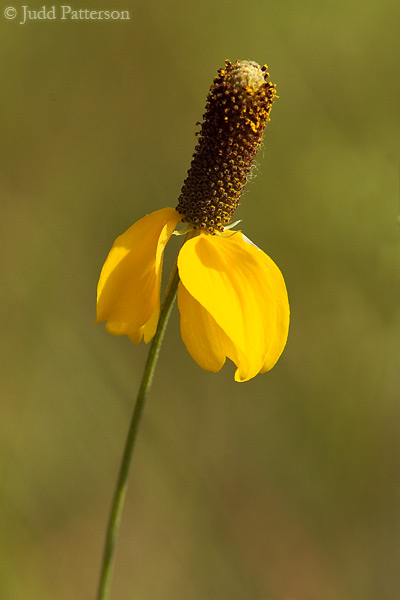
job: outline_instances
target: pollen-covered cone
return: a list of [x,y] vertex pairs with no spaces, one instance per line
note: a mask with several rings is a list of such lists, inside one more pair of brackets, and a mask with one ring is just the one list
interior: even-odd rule
[[97,288],[97,322],[106,321],[106,329],[111,333],[117,335],[127,334],[134,343],[139,343],[143,337],[146,344],[154,336],[157,326],[160,308],[160,287],[163,253],[167,242],[181,217],[174,208],[166,208],[154,212],[142,218],[116,239],[103,266]]
[[219,371],[228,356],[237,366],[235,381],[247,381],[259,373],[271,369],[283,351],[287,338],[289,323],[289,307],[285,283],[278,268],[269,257],[238,231],[234,235],[215,236],[203,233],[187,241],[179,252],[178,265],[180,280],[178,295],[178,302],[181,318],[181,336],[190,354],[201,367],[212,372]]

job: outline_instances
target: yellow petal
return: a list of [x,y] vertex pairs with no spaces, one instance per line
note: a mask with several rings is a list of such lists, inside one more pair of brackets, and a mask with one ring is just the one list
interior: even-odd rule
[[287,292],[285,282],[281,272],[278,267],[270,257],[261,250],[243,234],[241,234],[242,239],[242,243],[248,244],[254,248],[259,252],[258,257],[264,261],[276,300],[276,310],[275,333],[272,343],[265,357],[263,365],[260,371],[262,373],[269,371],[276,363],[283,351],[287,341],[290,317],[290,312]]
[[109,332],[116,335],[127,334],[134,343],[140,343],[143,336],[146,343],[153,337],[157,326],[160,307],[160,289],[161,271],[164,248],[181,216],[172,208],[166,208],[154,212],[142,218],[116,239],[104,264],[100,276],[97,289],[97,322],[107,321],[106,327]]
[[276,331],[274,340],[265,357],[263,366],[260,372],[263,373],[270,370],[276,363],[283,351],[285,347],[288,335],[290,315],[289,305],[286,287],[282,274],[276,264],[266,255],[264,255],[268,261],[268,265],[271,278],[273,279],[276,298]]
[[[277,360],[278,349],[282,350],[283,332],[287,337],[287,323],[285,331],[284,319],[285,309],[278,308],[279,303],[287,303],[286,289],[277,275],[278,269],[272,260],[240,233],[236,231],[235,235],[219,236],[201,234],[187,241],[181,249],[178,259],[178,267],[181,280],[186,290],[202,307],[230,341],[234,349],[225,352],[235,363],[238,368],[235,374],[236,381],[245,381],[253,377],[265,367],[269,368],[273,358]],[[209,324],[207,332],[208,344],[212,345],[212,335],[216,340],[222,337]],[[193,349],[199,341],[194,339],[184,341],[192,354],[196,354]],[[201,337],[201,332],[197,331],[197,338]],[[220,341],[216,341],[217,347],[221,347]]]
[[212,317],[188,292],[181,281],[178,288],[178,306],[180,313],[180,321],[181,335],[187,349],[195,361],[204,369],[208,371],[215,372],[219,371],[225,363],[226,357],[229,357],[233,362],[237,362],[238,358],[235,348],[228,337]]

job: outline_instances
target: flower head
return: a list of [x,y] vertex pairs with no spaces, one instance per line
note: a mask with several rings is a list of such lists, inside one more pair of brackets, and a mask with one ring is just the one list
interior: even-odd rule
[[275,85],[268,81],[267,67],[260,68],[256,63],[247,61],[238,61],[234,64],[227,60],[225,67],[220,68],[208,95],[205,114],[191,166],[181,192],[177,209],[183,216],[182,220],[190,223],[196,228],[200,228],[212,233],[216,231],[222,232],[225,226],[229,224],[247,180],[266,125],[276,92]]
[[271,259],[239,231],[230,231],[228,226],[248,177],[267,122],[275,94],[275,86],[268,81],[266,66],[260,68],[255,62],[237,61],[234,65],[227,60],[225,67],[220,69],[209,92],[198,144],[180,195],[177,208],[167,208],[156,211],[142,218],[116,239],[102,269],[97,290],[97,322],[105,320],[109,333],[128,335],[133,342],[150,341],[156,331],[160,309],[160,288],[163,252],[179,221],[187,223],[186,231],[190,231],[179,253],[177,263],[179,274],[178,303],[181,319],[181,334],[188,351],[200,366],[212,372],[219,371],[228,356],[236,365],[235,381],[245,381],[272,368],[286,345],[289,322],[289,308],[285,284],[281,272]]

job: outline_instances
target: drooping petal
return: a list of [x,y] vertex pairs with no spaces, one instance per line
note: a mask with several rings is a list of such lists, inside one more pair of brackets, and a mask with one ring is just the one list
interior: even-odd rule
[[167,242],[181,217],[174,208],[166,208],[154,212],[142,218],[116,239],[102,268],[97,289],[97,322],[107,321],[106,327],[109,332],[116,335],[127,334],[134,343],[139,343],[143,336],[146,343],[153,337],[157,326],[160,307],[160,285],[163,254]]
[[[214,321],[233,345],[234,352],[226,346],[225,356],[229,356],[238,367],[234,377],[238,381],[245,381],[253,377],[263,369],[271,368],[272,356],[276,361],[284,345],[283,336],[286,342],[288,322],[284,317],[288,312],[288,301],[282,276],[273,261],[239,232],[233,235],[217,236],[201,234],[187,241],[181,249],[178,259],[178,268],[182,283],[188,293],[209,315],[206,328],[200,326],[210,345],[214,342],[221,352],[224,346],[220,341],[221,337],[216,328],[211,326]],[[194,349],[199,343],[192,335],[197,332],[197,338],[201,337],[201,331],[190,330],[186,325],[182,336],[193,358],[204,355],[204,351]],[[285,304],[286,308],[278,307],[279,302]],[[188,306],[187,300],[183,309]],[[271,358],[267,359],[269,351]],[[202,323],[206,322],[203,316]]]
[[259,251],[259,257],[264,260],[272,285],[276,299],[276,329],[272,344],[270,347],[264,360],[263,366],[260,371],[262,373],[269,371],[276,363],[283,351],[287,341],[290,317],[290,311],[287,292],[285,282],[281,272],[277,266],[271,258],[261,250],[242,233],[242,240],[247,244],[251,245]]
[[288,335],[290,316],[290,312],[286,286],[282,274],[276,264],[266,255],[264,255],[269,262],[268,265],[271,278],[274,280],[274,287],[277,301],[276,304],[276,331],[274,340],[266,355],[263,366],[260,372],[263,373],[270,370],[277,362],[285,347]]
[[207,310],[205,310],[201,304],[192,297],[180,281],[178,289],[178,306],[180,313],[180,320],[181,336],[188,350],[192,357],[203,369],[213,372],[218,372],[224,364],[227,356],[237,364],[238,358],[236,350],[230,339],[219,326]]

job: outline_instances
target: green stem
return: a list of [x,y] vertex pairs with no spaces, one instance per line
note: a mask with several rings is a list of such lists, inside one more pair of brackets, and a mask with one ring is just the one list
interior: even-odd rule
[[176,297],[179,278],[176,264],[170,277],[168,286],[160,312],[158,326],[150,347],[148,356],[137,397],[135,406],[130,425],[113,498],[107,529],[97,600],[108,600],[109,596],[114,560],[115,547],[126,493],[128,476],[139,425],[148,391],[150,387],[161,345],[172,307]]

